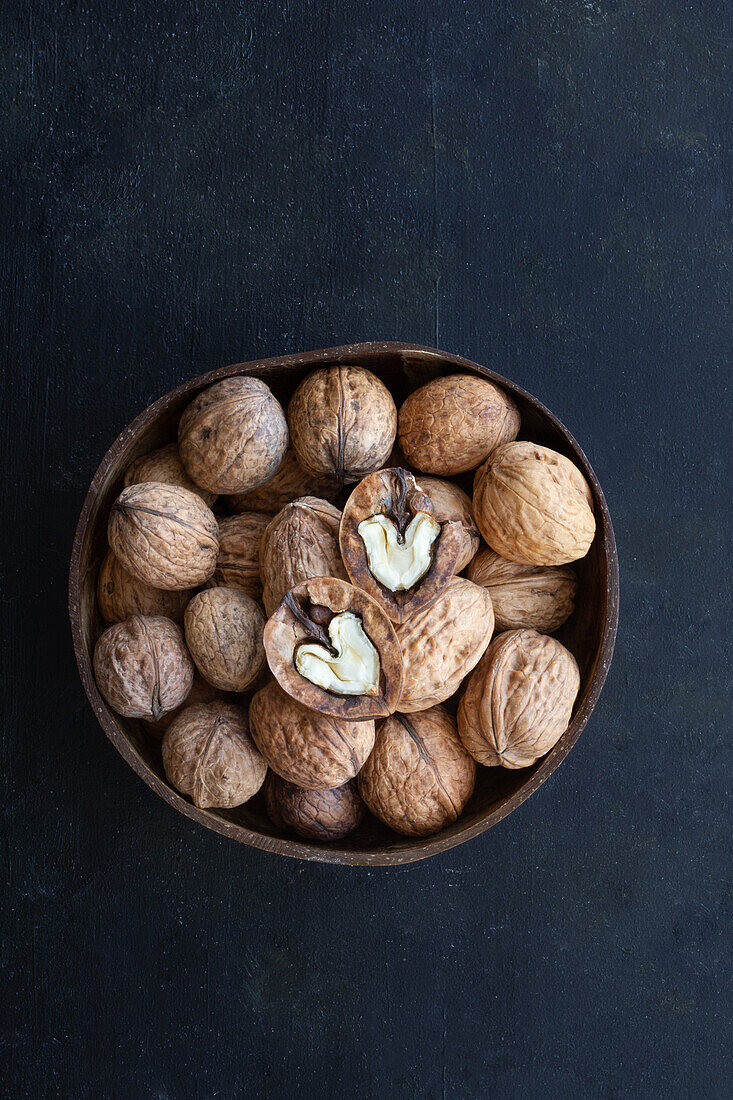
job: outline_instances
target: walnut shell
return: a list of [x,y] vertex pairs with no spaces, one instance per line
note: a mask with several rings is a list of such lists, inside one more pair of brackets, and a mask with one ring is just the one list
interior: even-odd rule
[[428,496],[432,503],[436,520],[442,524],[451,522],[461,524],[461,547],[455,569],[456,574],[463,571],[479,549],[480,536],[473,512],[471,499],[463,489],[451,482],[444,479],[418,474],[417,479],[421,488]]
[[219,587],[199,592],[189,603],[184,618],[186,641],[194,661],[201,675],[213,686],[225,691],[244,692],[255,682],[264,665],[265,657],[262,640],[264,617],[256,602],[239,589]]
[[201,488],[188,476],[181,461],[177,445],[174,443],[137,458],[130,466],[124,475],[124,486],[150,482],[157,482],[179,486],[195,493],[211,508],[218,495]]
[[216,569],[213,575],[207,583],[207,587],[227,587],[239,589],[252,598],[258,601],[262,596],[262,587],[259,564],[259,547],[262,536],[270,521],[270,517],[256,512],[244,512],[238,515],[225,518],[219,521],[219,550]]
[[274,612],[288,591],[297,584],[314,576],[330,576],[346,580],[347,576],[341,557],[338,538],[341,511],[326,501],[313,497],[304,497],[287,505],[270,521],[261,539],[259,553],[259,565],[263,586],[263,600],[268,616]]
[[528,629],[507,631],[497,637],[469,679],[458,709],[459,734],[465,747],[479,763],[489,766],[501,765],[510,769],[526,768],[551,749],[567,729],[580,683],[578,666],[572,654],[556,639]]
[[124,489],[112,507],[108,524],[108,540],[113,552],[125,569],[137,579],[155,587],[166,590],[190,589],[203,583],[214,573],[218,551],[218,524],[212,512],[197,495],[181,487],[158,483],[134,484]]
[[163,616],[181,624],[191,590],[161,590],[139,580],[126,571],[110,549],[100,565],[97,586],[97,599],[102,616],[107,624],[123,621],[132,615]]
[[397,708],[402,713],[422,711],[449,698],[458,688],[461,681],[474,668],[489,644],[494,628],[494,615],[490,597],[486,590],[463,578],[453,577],[435,604],[416,615],[398,628],[397,635],[404,661],[404,682],[402,695]]
[[178,444],[181,459],[188,474],[197,484],[212,492],[229,494],[246,492],[263,484],[276,473],[283,460],[288,444],[288,429],[283,409],[266,384],[255,377],[232,377],[214,384],[199,394],[184,411],[179,426]]
[[189,797],[196,807],[232,808],[247,802],[263,785],[268,768],[251,738],[246,711],[244,707],[218,702],[185,707],[170,725],[163,738],[162,755],[165,773],[172,786]]
[[476,776],[476,764],[459,740],[455,720],[442,706],[436,706],[409,717],[398,713],[384,721],[377,732],[375,746],[359,776],[359,787],[362,797],[373,814],[394,830],[407,836],[420,836],[435,833],[458,818],[473,793]]
[[164,713],[180,706],[187,697],[193,681],[194,669],[179,627],[168,618],[133,615],[125,621],[109,626],[97,640],[93,660],[95,676],[99,690],[111,708],[122,716],[158,720]]
[[176,708],[163,714],[157,721],[143,718],[143,723],[147,731],[154,737],[162,738],[172,721],[180,714],[182,710],[196,704],[208,704],[216,701],[225,702],[234,701],[234,697],[220,691],[205,681],[195,669],[192,685],[183,703]]
[[320,369],[307,376],[298,387],[289,404],[288,419],[292,441],[300,464],[308,473],[335,478],[339,484],[355,482],[384,465],[394,444],[397,426],[397,410],[389,390],[372,372],[357,366],[335,366]]
[[477,473],[474,484],[473,507],[479,529],[491,548],[509,560],[536,565],[563,565],[586,556],[594,537],[595,529],[591,491],[583,475],[569,459],[548,448],[529,442],[511,442],[497,449]]
[[301,497],[310,496],[333,502],[340,491],[337,481],[329,477],[310,474],[305,471],[298,461],[294,450],[291,445],[286,452],[282,464],[274,476],[258,488],[246,493],[230,495],[225,500],[231,510],[236,513],[247,511],[266,513],[272,516],[276,514],[287,504]]
[[573,612],[577,581],[575,574],[570,567],[537,566],[511,562],[488,548],[481,549],[468,567],[467,575],[470,580],[486,588],[491,595],[497,630],[501,631],[526,627],[548,634],[558,629]]
[[520,415],[513,401],[491,381],[474,375],[457,374],[433,379],[411,394],[400,407],[398,435],[399,443],[408,464],[424,472],[440,475],[450,475],[474,469],[499,445],[516,438],[520,427]]
[[375,727],[373,721],[350,721],[316,712],[302,705],[285,693],[272,681],[253,695],[250,706],[250,719],[252,735],[263,757],[275,773],[296,786],[314,790],[339,788],[360,771],[374,744]]
[[306,790],[284,780],[270,770],[265,785],[265,799],[268,816],[278,828],[291,830],[307,839],[329,841],[340,839],[357,828],[365,814],[365,807],[355,780],[351,780],[339,787],[328,790]]

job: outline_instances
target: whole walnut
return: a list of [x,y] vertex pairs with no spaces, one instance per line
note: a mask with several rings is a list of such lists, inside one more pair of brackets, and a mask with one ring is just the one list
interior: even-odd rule
[[232,808],[247,802],[263,785],[268,768],[250,737],[247,713],[244,707],[218,702],[196,704],[181,711],[166,731],[162,744],[162,754],[165,773],[172,786],[189,797],[196,807]]
[[157,588],[168,590],[190,589],[204,583],[214,572],[219,549],[217,520],[199,496],[181,487],[158,483],[142,483],[125,488],[112,506],[108,523],[108,541],[113,552],[124,568],[137,579]]
[[95,676],[101,694],[112,709],[122,716],[157,720],[167,711],[172,711],[184,702],[192,685],[194,669],[179,627],[168,618],[135,615],[122,622],[109,626],[97,640],[93,660]]
[[108,624],[123,621],[132,615],[163,616],[180,623],[190,596],[190,590],[164,590],[156,588],[134,577],[124,569],[110,549],[100,565],[97,586],[97,599],[102,616]]
[[383,722],[377,733],[375,746],[359,776],[359,788],[363,799],[372,813],[395,831],[408,836],[421,836],[435,833],[458,818],[473,793],[477,766],[459,740],[455,719],[441,705],[413,715],[395,714]]
[[529,766],[553,747],[567,728],[580,684],[578,665],[571,653],[555,639],[529,629],[519,629],[498,635],[468,681],[458,709],[458,728],[463,745],[479,763],[489,766],[501,765],[511,770]]
[[288,419],[292,442],[301,466],[310,474],[335,478],[340,485],[357,481],[384,465],[394,444],[397,425],[397,410],[390,392],[377,376],[359,366],[334,366],[317,370],[303,380],[290,401]]
[[211,508],[218,495],[199,487],[187,474],[181,461],[177,445],[173,443],[138,458],[129,467],[124,478],[124,486],[150,482],[156,482],[177,485],[195,493]]
[[365,807],[358,790],[356,781],[352,780],[334,789],[307,790],[289,783],[270,771],[265,784],[265,799],[268,816],[278,828],[291,830],[307,839],[329,841],[340,839],[358,827],[365,814]]
[[234,697],[218,690],[204,680],[195,669],[192,685],[183,703],[176,708],[163,714],[157,721],[143,718],[143,723],[147,731],[155,737],[162,738],[165,732],[174,719],[180,714],[182,710],[195,704],[208,704],[216,701],[225,702],[234,701]]
[[200,393],[184,411],[179,426],[178,445],[182,462],[188,474],[197,484],[214,493],[243,493],[262,485],[276,473],[284,458],[288,443],[288,429],[283,409],[266,384],[255,377],[233,377],[217,382]]
[[264,666],[265,658],[262,637],[265,619],[258,604],[241,590],[224,587],[217,587],[200,592],[192,598],[185,612],[184,626],[187,645],[199,672],[211,685],[225,691],[245,692],[256,680]]
[[291,445],[287,450],[281,466],[272,478],[256,489],[249,492],[231,495],[226,498],[226,502],[231,510],[236,513],[250,511],[275,515],[287,504],[299,498],[310,496],[333,502],[340,491],[339,484],[334,478],[307,473],[298,461],[294,450]]
[[586,556],[594,537],[595,529],[591,491],[583,475],[569,459],[548,448],[529,442],[510,442],[494,451],[475,476],[473,502],[474,514],[482,535],[496,552],[513,561],[537,565],[563,565]]
[[446,700],[455,692],[466,675],[474,668],[489,644],[494,628],[494,616],[490,596],[486,590],[463,578],[453,577],[437,601],[427,609],[418,613],[396,630],[404,661],[404,681],[402,695],[396,709],[402,713],[422,711]]
[[498,631],[527,627],[545,633],[551,633],[559,628],[573,612],[577,581],[572,569],[566,566],[537,566],[511,562],[486,547],[478,552],[468,568],[467,575],[470,580],[485,587],[490,593]]
[[252,735],[263,757],[275,773],[297,786],[313,790],[338,788],[357,775],[372,749],[374,742],[375,726],[373,721],[351,721],[330,717],[301,705],[283,692],[273,680],[253,696],[250,706],[250,719]]
[[408,464],[423,472],[441,475],[451,475],[473,469],[483,462],[497,446],[517,437],[520,426],[520,415],[512,400],[492,382],[474,375],[458,374],[434,379],[413,392],[401,406],[399,414],[398,441]]
[[274,612],[288,591],[297,584],[312,577],[325,576],[347,579],[339,547],[339,526],[342,512],[327,501],[312,497],[304,497],[285,506],[269,523],[261,539],[259,551],[259,566],[263,589],[263,600],[268,617]]
[[262,536],[270,521],[270,517],[261,513],[253,512],[244,512],[238,515],[225,518],[219,521],[219,553],[215,572],[207,583],[207,587],[225,587],[238,588],[257,601],[262,597],[262,586],[259,563],[259,547]]
[[441,524],[452,522],[460,524],[462,533],[462,543],[455,569],[456,574],[464,570],[479,549],[480,539],[478,528],[473,514],[471,498],[460,487],[449,481],[424,475],[418,475],[419,487],[427,494],[433,505],[435,519]]

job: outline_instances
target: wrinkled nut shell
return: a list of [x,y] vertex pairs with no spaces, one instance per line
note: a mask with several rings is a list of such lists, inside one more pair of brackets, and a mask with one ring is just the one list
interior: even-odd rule
[[162,617],[136,616],[106,628],[96,643],[93,662],[96,681],[102,695],[111,708],[122,716],[157,720],[163,714],[176,708],[184,702],[192,685],[194,668],[185,646],[180,628],[170,620]]
[[489,766],[501,765],[510,769],[526,768],[551,749],[567,729],[580,683],[578,666],[572,654],[555,639],[531,630],[524,629],[505,632],[497,637],[469,679],[458,709],[458,728],[463,745],[479,763]]
[[329,790],[306,790],[289,783],[270,771],[265,786],[265,799],[268,816],[278,828],[291,830],[305,838],[320,841],[333,841],[343,837],[357,828],[364,816],[365,806],[359,794],[356,782],[352,780],[337,788]]
[[187,474],[181,461],[177,445],[174,443],[140,457],[131,464],[124,477],[124,486],[150,482],[157,482],[176,485],[196,493],[211,508],[218,495],[199,487]]
[[212,512],[197,495],[183,488],[161,483],[144,483],[132,485],[124,489],[112,507],[108,524],[108,540],[113,552],[125,569],[136,578],[154,587],[166,590],[190,589],[204,583],[214,572],[218,551],[218,524]]
[[351,721],[330,717],[301,705],[281,690],[275,682],[271,682],[253,696],[250,707],[250,719],[253,738],[268,765],[282,778],[300,787],[316,790],[338,788],[357,775],[373,748],[375,729],[374,721]]
[[289,504],[271,520],[262,537],[259,552],[260,570],[263,586],[263,600],[267,614],[271,616],[291,588],[305,580],[318,576],[328,576],[346,580],[347,576],[341,557],[338,537],[341,512],[327,501],[312,497],[304,497]]
[[196,807],[232,808],[247,802],[264,784],[267,767],[250,736],[246,710],[236,705],[215,702],[186,707],[170,725],[163,738],[162,754],[165,773],[172,786],[189,797]]
[[189,603],[184,618],[186,641],[194,661],[201,675],[213,686],[225,691],[244,692],[255,682],[264,665],[265,657],[262,640],[264,617],[258,605],[242,591],[223,587],[200,591]]
[[387,719],[378,730],[374,749],[359,776],[359,787],[362,797],[373,814],[394,830],[407,836],[421,836],[436,832],[457,819],[473,793],[477,766],[459,740],[455,720],[444,708],[437,706],[412,716],[397,714]]
[[479,531],[473,514],[471,498],[458,486],[443,479],[418,474],[418,481],[421,488],[429,497],[433,505],[435,518],[440,524],[451,523],[461,524],[461,542],[458,559],[455,566],[455,574],[463,571],[478,551],[480,543]]
[[178,445],[181,459],[188,474],[197,484],[212,492],[229,494],[247,492],[263,484],[275,474],[283,460],[288,444],[288,429],[283,409],[266,384],[259,379],[247,377],[233,377],[214,384],[198,395],[184,412],[179,425]]
[[244,512],[239,515],[222,519],[219,523],[219,551],[215,573],[207,583],[207,587],[229,587],[239,589],[256,601],[262,597],[262,586],[259,564],[259,548],[262,536],[270,521],[269,516],[254,512]]
[[144,718],[143,723],[147,731],[152,735],[161,739],[173,720],[186,708],[198,704],[207,704],[216,701],[224,702],[233,701],[231,697],[215,688],[204,680],[195,669],[192,685],[183,703],[173,710],[165,713],[156,721]]
[[123,621],[133,615],[170,618],[178,623],[182,622],[184,611],[190,597],[190,590],[160,590],[128,574],[110,549],[106,555],[100,567],[97,586],[98,605],[105,622],[109,624]]
[[593,541],[595,530],[591,491],[583,475],[569,459],[548,448],[530,442],[512,442],[496,450],[476,474],[473,500],[474,514],[481,533],[493,550],[512,561],[538,565],[562,565],[584,557]]
[[227,504],[233,512],[259,512],[274,516],[289,503],[299,498],[309,496],[333,502],[340,490],[338,482],[332,478],[308,474],[299,463],[292,445],[287,451],[282,464],[275,475],[258,488],[247,493],[234,494],[227,497]]
[[511,562],[489,549],[481,549],[471,563],[466,574],[470,580],[486,588],[490,593],[498,632],[525,627],[544,633],[553,633],[568,619],[574,609],[577,580],[572,569],[568,567],[536,566]]
[[407,398],[399,412],[398,441],[408,464],[424,472],[439,475],[450,475],[474,469],[499,445],[516,438],[520,427],[519,412],[511,399],[492,382],[473,375],[458,374],[434,379],[421,387]]

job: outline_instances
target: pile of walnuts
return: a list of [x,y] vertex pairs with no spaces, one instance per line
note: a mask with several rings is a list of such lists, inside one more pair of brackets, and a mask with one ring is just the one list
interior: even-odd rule
[[333,366],[317,370],[302,380],[285,411],[264,381],[249,377],[231,377],[200,392],[181,416],[177,442],[134,461],[108,517],[108,551],[97,578],[99,611],[108,625],[97,641],[93,661],[99,691],[117,714],[142,720],[151,736],[159,739],[168,782],[199,807],[236,808],[263,790],[263,802],[274,826],[320,841],[338,840],[359,825],[368,810],[397,833],[418,836],[436,832],[458,819],[472,795],[478,766],[526,768],[548,752],[566,730],[580,685],[579,669],[572,654],[552,635],[573,613],[577,582],[569,563],[586,556],[596,532],[591,493],[583,475],[566,457],[529,441],[519,441],[520,415],[512,400],[492,382],[466,373],[438,378],[411,392],[399,410],[383,381],[360,366]]

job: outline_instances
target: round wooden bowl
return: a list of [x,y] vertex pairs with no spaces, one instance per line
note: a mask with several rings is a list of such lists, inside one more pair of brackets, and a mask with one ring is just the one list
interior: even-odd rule
[[[151,404],[122,432],[105,455],[90,485],[76,529],[70,568],[69,607],[74,646],[84,689],[105,733],[132,768],[161,797],[180,812],[217,832],[264,850],[300,858],[349,865],[399,865],[424,858],[470,840],[504,818],[529,797],[560,764],[581,733],[597,701],[609,667],[617,631],[619,582],[616,548],[611,521],[601,487],[585,455],[563,424],[529,393],[485,367],[435,349],[402,343],[376,342],[327,349],[225,367],[188,382]],[[140,721],[121,718],[107,707],[96,686],[92,666],[93,645],[104,627],[96,602],[97,571],[107,548],[106,531],[109,509],[122,487],[124,472],[136,457],[175,439],[178,421],[184,408],[198,391],[214,382],[233,375],[251,375],[264,378],[284,405],[305,373],[317,367],[341,363],[363,365],[384,379],[399,404],[409,392],[432,377],[457,371],[472,372],[495,381],[512,395],[522,414],[521,438],[527,438],[566,454],[583,472],[592,490],[598,531],[588,556],[574,566],[580,579],[576,611],[557,635],[578,659],[582,682],[569,728],[551,751],[533,766],[523,770],[479,767],[475,793],[459,820],[441,832],[421,839],[397,836],[369,815],[357,831],[335,844],[307,843],[276,829],[265,814],[262,792],[244,806],[231,810],[198,809],[169,785],[164,774],[159,743],[148,735]]]

